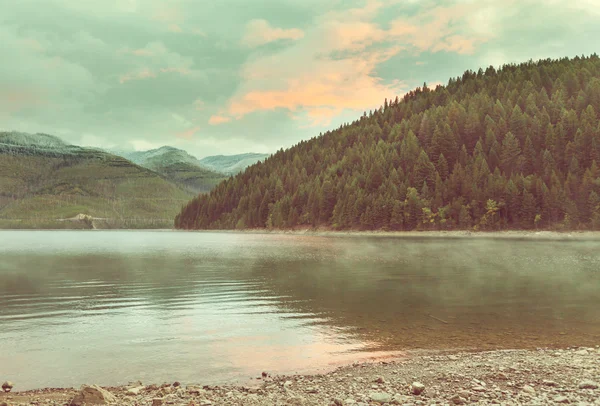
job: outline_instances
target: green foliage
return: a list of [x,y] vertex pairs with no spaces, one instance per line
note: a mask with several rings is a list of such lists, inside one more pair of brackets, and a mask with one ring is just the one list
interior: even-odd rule
[[99,223],[103,228],[138,227],[170,227],[174,216],[189,199],[191,194],[172,184],[156,173],[138,166],[122,158],[103,152],[73,148],[65,150],[32,148],[26,147],[14,149],[14,145],[3,144],[6,148],[0,155],[0,221],[0,228],[92,228],[84,221],[59,221],[84,214],[103,219]]
[[461,77],[451,78],[446,86],[416,88],[399,100],[387,103],[351,123],[275,154],[220,184],[208,194],[196,197],[183,208],[175,220],[176,227],[187,229],[325,227],[340,229],[369,229],[395,230],[473,228],[484,230],[515,228],[600,228],[600,172],[597,167],[600,156],[600,58],[593,56],[571,59],[545,60],[464,73]]

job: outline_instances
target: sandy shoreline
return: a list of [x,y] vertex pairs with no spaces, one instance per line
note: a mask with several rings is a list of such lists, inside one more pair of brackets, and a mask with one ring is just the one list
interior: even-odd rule
[[[462,352],[447,354],[421,355],[378,362],[347,365],[326,374],[279,376],[256,379],[257,384],[250,386],[223,385],[213,386],[172,383],[160,385],[143,385],[139,382],[126,386],[105,388],[113,397],[110,404],[127,405],[178,405],[193,406],[240,405],[305,405],[366,406],[387,404],[391,405],[490,404],[520,405],[525,404],[559,404],[600,405],[600,390],[597,385],[600,378],[600,347],[590,348],[519,350],[502,350],[482,352]],[[34,391],[0,394],[0,405],[4,402],[10,406],[34,404],[41,405],[68,405],[79,390],[73,389],[43,389]]]

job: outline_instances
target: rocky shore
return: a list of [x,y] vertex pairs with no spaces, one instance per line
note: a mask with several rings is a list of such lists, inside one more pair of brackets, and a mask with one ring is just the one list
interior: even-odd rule
[[[80,389],[46,389],[24,392],[8,392],[0,394],[0,406],[112,404],[116,405],[157,406],[278,405],[370,406],[379,405],[453,405],[470,404],[531,405],[569,404],[576,405],[600,405],[600,347],[590,348],[519,350],[420,355],[389,361],[348,365],[322,375],[271,376],[266,372],[258,376],[254,386],[209,386],[174,383],[159,385],[143,385],[140,381],[121,387],[84,386]],[[13,387],[18,390],[18,382]]]

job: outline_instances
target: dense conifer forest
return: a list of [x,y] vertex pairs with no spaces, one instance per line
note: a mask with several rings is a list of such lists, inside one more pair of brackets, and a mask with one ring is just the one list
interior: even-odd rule
[[430,89],[425,85],[410,92],[401,99],[386,100],[380,108],[336,129],[277,153],[218,185],[210,194],[198,196],[185,206],[175,220],[175,227],[186,229],[224,229],[317,227],[345,230],[443,230],[462,229],[485,230],[520,229],[600,229],[600,58],[595,54],[591,56],[504,65],[499,71],[493,67],[466,72],[460,77],[450,79],[447,85]]

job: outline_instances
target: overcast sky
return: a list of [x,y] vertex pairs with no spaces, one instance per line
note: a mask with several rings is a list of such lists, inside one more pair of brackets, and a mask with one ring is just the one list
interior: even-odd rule
[[464,70],[532,59],[600,53],[600,0],[209,0],[0,0],[0,129],[53,134],[78,145],[143,149],[173,144],[198,156],[252,152],[272,152],[340,125],[400,94],[423,83],[447,83],[449,77],[461,75]]

